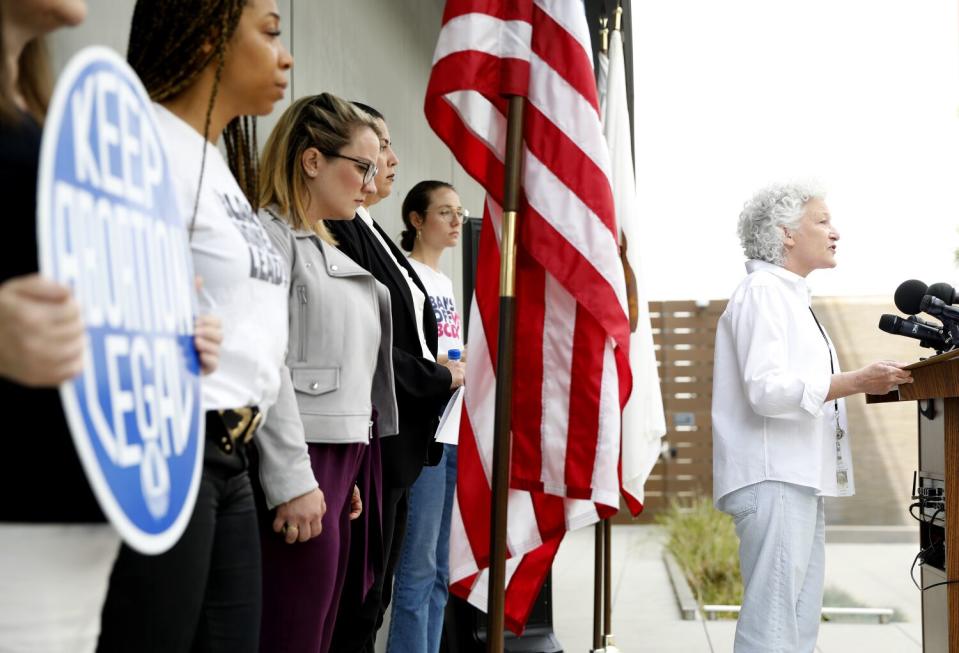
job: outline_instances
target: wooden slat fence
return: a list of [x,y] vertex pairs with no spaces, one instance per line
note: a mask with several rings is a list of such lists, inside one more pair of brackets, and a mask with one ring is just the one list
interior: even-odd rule
[[[726,304],[725,299],[707,302],[681,301],[651,302],[650,307],[667,427],[666,441],[670,452],[661,457],[645,486],[646,498],[644,511],[636,521],[648,524],[673,498],[690,498],[698,495],[712,496],[712,447],[710,409],[714,343],[717,322]],[[616,521],[631,521],[627,513],[621,510]]]

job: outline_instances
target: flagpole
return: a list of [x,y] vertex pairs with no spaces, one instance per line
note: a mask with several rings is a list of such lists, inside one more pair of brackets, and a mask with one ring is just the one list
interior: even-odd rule
[[[608,633],[610,619],[605,613],[608,608],[609,580],[608,540],[609,534],[607,530],[608,520],[602,520],[594,525],[594,599],[593,622],[593,642],[592,653],[598,653],[605,650],[605,640]],[[605,55],[608,51],[609,35],[608,18],[605,14],[599,18],[600,52]]]
[[603,570],[604,532],[601,521],[594,526],[594,599],[593,622],[593,646],[591,650],[594,653],[601,651],[603,647],[603,624],[602,617],[603,595],[603,583],[604,577]]
[[[607,544],[606,519],[597,522],[593,528],[595,533],[593,548],[593,644],[592,653],[598,653],[605,649],[606,632],[609,627],[609,618],[604,619],[604,608],[609,599],[604,599],[609,588],[607,586],[609,574],[608,566],[609,562],[606,556]],[[599,17],[599,51],[605,55],[609,50],[609,18],[604,15]],[[597,89],[602,94],[606,89]],[[605,120],[605,115],[600,118]]]
[[603,631],[602,645],[605,653],[610,653],[613,642],[611,615],[611,541],[612,537],[611,530],[612,523],[610,517],[602,521],[604,531],[603,535],[604,541],[604,582],[603,580],[604,591],[603,606],[604,604]]
[[517,213],[519,206],[522,157],[524,98],[520,96],[509,96],[505,167],[505,181],[501,238],[499,329],[497,349],[491,511],[490,559],[487,609],[489,621],[487,640],[487,653],[502,653],[504,645],[505,565],[507,550],[506,536],[511,444],[511,409],[514,351],[515,315],[515,276]]
[[[612,574],[611,565],[612,523],[610,518],[606,518],[596,526],[597,530],[597,556],[602,555],[602,578],[603,596],[596,599],[602,601],[603,611],[601,650],[605,653],[619,653],[613,641],[612,626],[611,588]],[[613,20],[613,31],[622,33],[622,20],[623,10],[621,2],[617,2]],[[608,52],[609,44],[609,31],[607,19],[602,20],[601,41],[601,46],[604,52]],[[627,275],[631,273],[623,255],[624,271]],[[630,315],[630,325],[632,331],[635,322],[631,310]],[[625,252],[625,237],[621,239],[621,249]],[[599,622],[599,615],[597,610],[594,614],[594,621]],[[617,216],[617,225],[621,226],[622,216]],[[601,540],[603,549],[601,555],[598,550]],[[596,571],[598,577],[599,571],[599,565],[597,561]],[[617,234],[622,237],[622,231],[620,227]],[[600,581],[597,577],[596,585],[600,586]]]

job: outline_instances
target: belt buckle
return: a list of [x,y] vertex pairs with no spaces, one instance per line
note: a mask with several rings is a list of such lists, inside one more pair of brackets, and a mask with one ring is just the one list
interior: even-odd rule
[[255,432],[262,421],[263,415],[256,406],[250,407],[243,407],[235,409],[228,409],[219,411],[226,430],[231,440],[236,441],[241,441],[245,444],[251,441]]

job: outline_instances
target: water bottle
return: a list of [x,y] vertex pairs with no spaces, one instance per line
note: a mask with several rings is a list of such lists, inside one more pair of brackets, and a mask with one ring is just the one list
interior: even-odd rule
[[449,349],[447,356],[449,361],[460,361],[462,355],[460,349],[453,348],[455,349]]

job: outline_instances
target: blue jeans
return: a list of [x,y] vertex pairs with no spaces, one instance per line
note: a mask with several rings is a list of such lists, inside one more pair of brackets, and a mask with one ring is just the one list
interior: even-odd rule
[[393,602],[387,648],[388,653],[435,653],[439,651],[448,594],[450,525],[453,499],[456,484],[457,450],[455,445],[445,444],[442,458],[437,466],[424,468],[410,490],[406,538],[403,543],[394,583]]
[[815,650],[820,621],[825,565],[824,532],[824,501],[810,488],[778,481],[764,481],[733,491],[720,499],[719,508],[733,517],[740,542],[739,554],[744,587],[744,598],[737,625],[734,649],[735,653],[811,653]]

